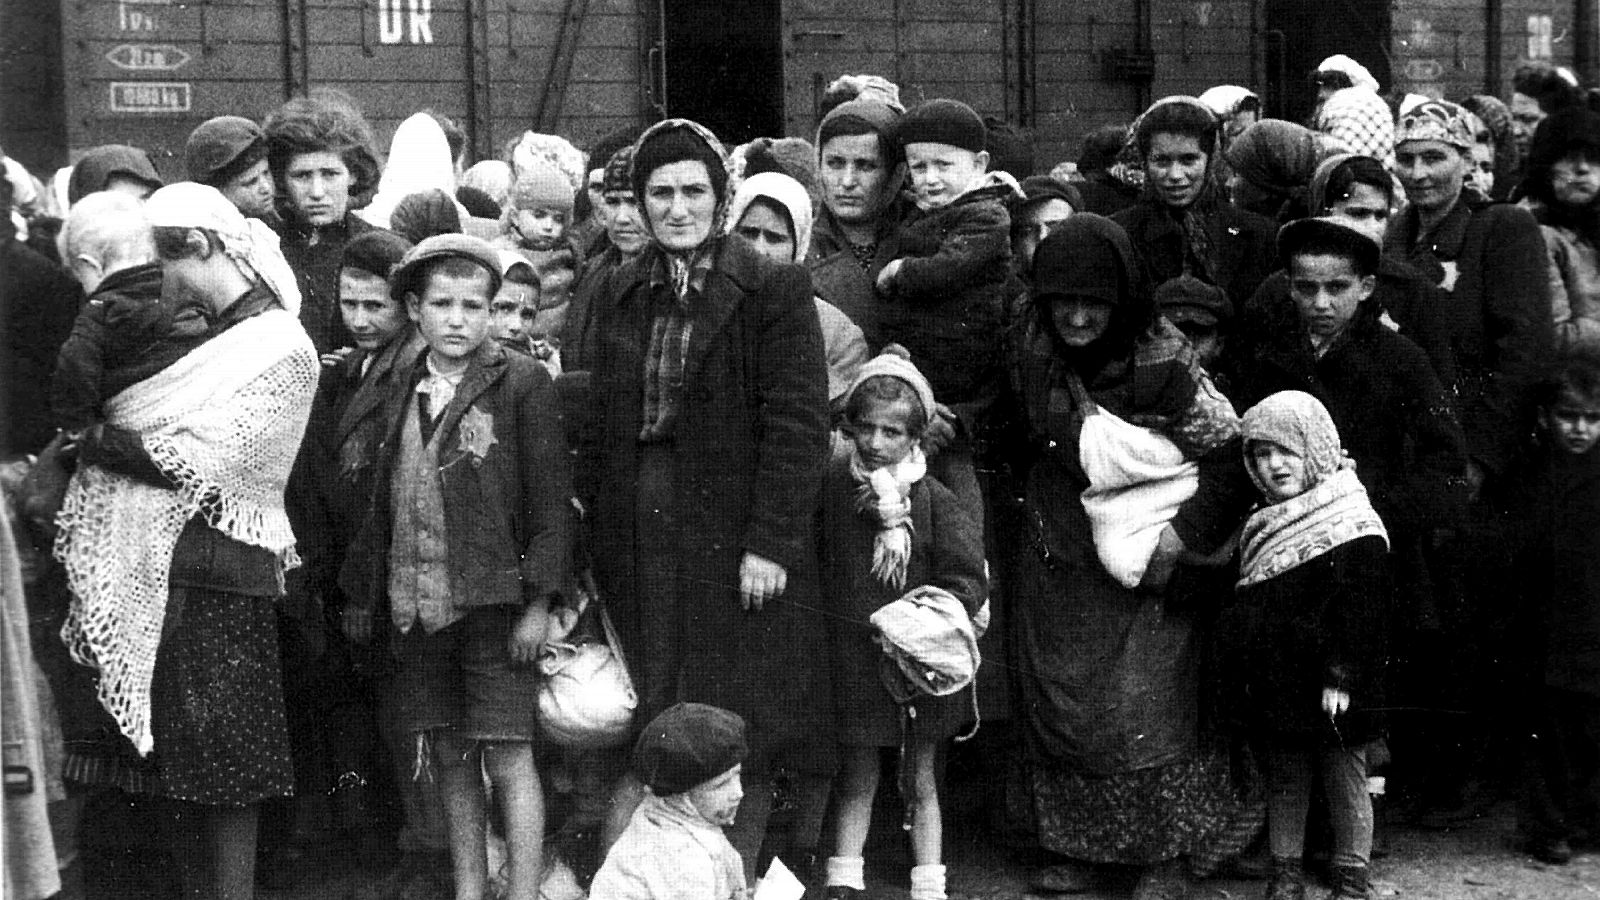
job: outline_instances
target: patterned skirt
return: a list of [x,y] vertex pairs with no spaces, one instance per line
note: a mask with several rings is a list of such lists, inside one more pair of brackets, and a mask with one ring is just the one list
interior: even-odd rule
[[1086,775],[1038,761],[1019,761],[1008,796],[1013,823],[1026,826],[1042,849],[1087,862],[1146,866],[1183,857],[1194,876],[1203,877],[1247,847],[1265,824],[1265,802],[1241,799],[1225,755],[1218,753],[1149,768],[1106,776]]
[[105,715],[97,739],[70,741],[66,777],[82,783],[114,785],[128,791],[208,805],[237,807],[293,794],[294,778],[284,706],[276,617],[270,598],[195,588],[173,587],[167,614],[178,618],[164,633],[158,652],[152,690],[152,729],[155,750],[142,759]]

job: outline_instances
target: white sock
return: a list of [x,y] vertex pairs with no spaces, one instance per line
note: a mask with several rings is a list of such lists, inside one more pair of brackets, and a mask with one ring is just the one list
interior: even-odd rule
[[864,857],[836,857],[827,858],[826,865],[826,887],[840,886],[865,891],[864,878]]
[[946,866],[940,864],[914,865],[910,874],[910,900],[946,900]]

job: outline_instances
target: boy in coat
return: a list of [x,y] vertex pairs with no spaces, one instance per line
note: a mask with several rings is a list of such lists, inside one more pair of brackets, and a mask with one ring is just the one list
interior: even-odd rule
[[361,643],[371,638],[382,587],[386,593],[401,717],[423,750],[430,742],[444,800],[457,897],[483,897],[487,888],[484,772],[503,811],[510,868],[508,898],[535,900],[542,870],[543,800],[532,751],[537,709],[537,671],[533,664],[545,638],[550,602],[566,593],[571,557],[570,476],[552,384],[544,368],[490,340],[490,303],[500,284],[500,262],[492,247],[479,239],[453,234],[428,238],[409,251],[391,281],[429,347],[387,398],[387,439],[377,448],[378,484],[371,513],[342,570],[341,584],[349,595],[343,622],[348,637]]

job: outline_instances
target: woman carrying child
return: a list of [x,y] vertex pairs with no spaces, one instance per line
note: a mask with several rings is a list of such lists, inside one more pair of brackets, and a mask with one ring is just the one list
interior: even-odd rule
[[969,616],[977,614],[986,594],[983,536],[977,510],[968,509],[949,489],[930,477],[920,441],[934,407],[933,389],[899,346],[892,345],[860,370],[845,399],[847,445],[841,443],[830,462],[823,484],[821,529],[824,597],[831,608],[829,668],[833,675],[838,735],[844,747],[844,765],[836,801],[836,849],[827,863],[827,895],[838,900],[861,897],[863,858],[879,776],[881,747],[900,747],[912,844],[911,897],[915,900],[942,900],[946,896],[935,760],[940,745],[974,716],[973,687],[940,697],[921,695],[902,706],[885,687],[881,670],[884,654],[866,623],[869,616],[911,591],[934,589],[949,594]]
[[197,346],[181,335],[161,334],[147,348],[147,357],[185,348],[176,360],[105,400],[105,419],[86,429],[79,443],[79,466],[63,504],[58,552],[74,596],[64,636],[78,661],[94,666],[100,677],[100,700],[129,741],[117,778],[125,788],[184,802],[199,834],[174,835],[173,856],[186,892],[234,900],[253,894],[258,804],[291,793],[293,786],[273,601],[281,595],[284,570],[298,563],[283,493],[313,404],[319,369],[312,343],[296,318],[301,293],[273,235],[259,220],[248,220],[214,188],[185,182],[161,189],[148,200],[147,211],[169,288],[203,299],[206,331]]
[[[1199,719],[1203,630],[1198,610],[1227,589],[1185,562],[1219,549],[1246,514],[1249,488],[1237,452],[1237,414],[1211,385],[1183,332],[1161,317],[1129,236],[1113,220],[1077,213],[1051,233],[1034,254],[1031,314],[1014,351],[1015,382],[1029,438],[1014,462],[1029,528],[1013,538],[1028,549],[1015,554],[1009,647],[1028,745],[1011,809],[1045,849],[1064,858],[1035,874],[1035,889],[1055,893],[1084,890],[1090,878],[1082,863],[1112,863],[1142,867],[1138,900],[1181,896],[1190,881],[1246,845],[1260,824],[1259,811],[1238,801],[1225,757],[1202,731]],[[1148,485],[1166,498],[1164,509],[1139,503],[1136,491],[1099,521],[1147,523],[1136,539],[1101,541],[1089,511],[1096,472],[1122,476],[1143,469],[1173,473],[1168,486]]]
[[1302,860],[1314,780],[1320,780],[1333,825],[1333,898],[1368,898],[1374,813],[1367,790],[1367,745],[1380,737],[1387,626],[1391,587],[1387,532],[1341,443],[1329,410],[1309,393],[1286,391],[1271,395],[1244,414],[1242,425],[1246,465],[1265,502],[1246,522],[1241,539],[1241,569],[1236,601],[1224,614],[1217,630],[1228,689],[1267,755],[1269,841],[1274,865],[1268,900],[1302,900],[1307,895]]

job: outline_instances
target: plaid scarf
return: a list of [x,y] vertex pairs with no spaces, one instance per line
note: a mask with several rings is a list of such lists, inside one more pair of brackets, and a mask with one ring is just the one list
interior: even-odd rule
[[650,282],[652,317],[644,367],[643,419],[639,439],[642,443],[664,442],[670,438],[681,408],[686,360],[693,329],[692,302],[694,297],[703,292],[706,279],[712,267],[717,241],[709,240],[690,259],[660,252],[652,265]]

